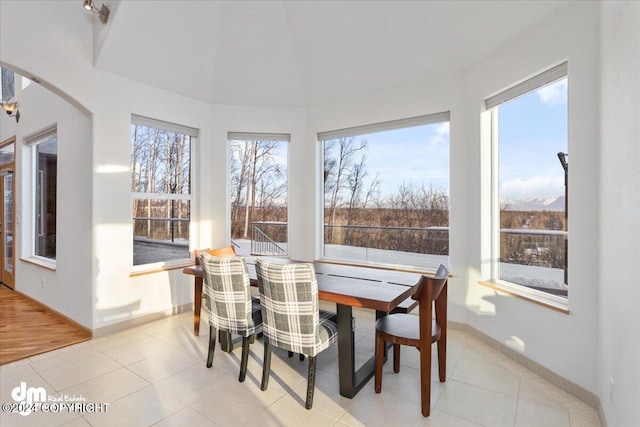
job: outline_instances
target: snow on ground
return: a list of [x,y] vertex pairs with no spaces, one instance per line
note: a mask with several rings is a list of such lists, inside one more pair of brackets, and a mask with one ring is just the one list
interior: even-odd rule
[[[366,263],[379,263],[411,266],[435,271],[441,263],[448,267],[449,265],[448,256],[422,254],[376,249],[336,245],[326,245],[323,258]],[[564,270],[560,269],[504,263],[500,263],[500,276],[502,280],[530,287],[568,291],[568,286],[564,284]],[[189,258],[191,256],[187,245],[166,242],[137,239],[134,242],[134,265],[139,265],[155,262]],[[251,258],[251,241],[247,239],[234,239],[236,252],[240,255]],[[277,243],[286,250],[286,243]]]

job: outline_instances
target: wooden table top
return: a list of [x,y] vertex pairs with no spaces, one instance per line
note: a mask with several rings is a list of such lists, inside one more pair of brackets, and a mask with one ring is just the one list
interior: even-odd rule
[[[321,263],[314,263],[318,285],[320,300],[357,307],[373,309],[385,312],[390,312],[399,304],[412,295],[414,287],[420,281],[421,275],[417,273],[412,273],[357,266],[353,266]],[[202,269],[199,265],[184,268],[183,273],[202,277]],[[257,277],[254,264],[246,263],[253,286],[257,286]],[[277,262],[295,262],[281,259]]]

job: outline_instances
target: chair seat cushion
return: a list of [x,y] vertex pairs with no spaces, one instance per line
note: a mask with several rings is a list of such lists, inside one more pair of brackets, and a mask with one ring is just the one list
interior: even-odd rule
[[338,334],[337,324],[333,321],[322,317],[322,311],[321,309],[320,317],[320,321],[316,343],[315,350],[315,354],[319,353],[323,350],[329,347],[333,343],[337,342]]
[[[395,337],[399,338],[400,343],[410,341],[416,342],[407,345],[419,345],[420,340],[419,333],[419,316],[410,314],[400,314],[392,314],[381,318],[376,321],[376,330],[384,334],[387,341],[394,342],[390,337]],[[441,330],[439,325],[432,319],[432,342],[435,342],[440,336]]]
[[334,323],[337,323],[337,314],[334,312],[321,309],[319,311],[319,315],[322,322],[322,319],[328,320]]

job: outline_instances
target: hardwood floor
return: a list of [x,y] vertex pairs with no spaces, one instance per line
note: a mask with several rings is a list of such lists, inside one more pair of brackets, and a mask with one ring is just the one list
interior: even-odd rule
[[91,339],[91,334],[73,323],[42,305],[25,297],[17,292],[11,290],[3,285],[0,285],[0,365],[26,358],[42,353]]

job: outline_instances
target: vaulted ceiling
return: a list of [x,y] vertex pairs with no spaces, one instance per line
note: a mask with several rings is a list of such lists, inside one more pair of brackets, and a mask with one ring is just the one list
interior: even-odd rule
[[123,1],[114,6],[104,43],[96,55],[96,67],[112,73],[210,103],[283,106],[304,106],[330,103],[345,98],[382,91],[463,70],[561,10],[570,2],[564,1],[242,1]]

